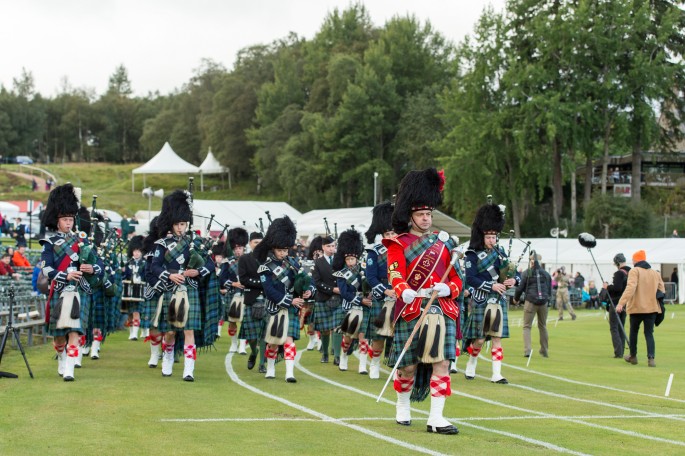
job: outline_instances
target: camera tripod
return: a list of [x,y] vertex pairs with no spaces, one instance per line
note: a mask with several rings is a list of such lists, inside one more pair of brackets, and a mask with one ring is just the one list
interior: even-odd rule
[[[14,286],[10,285],[8,292],[9,298],[9,307],[8,324],[6,325],[4,334],[0,343],[0,363],[1,363],[6,344],[9,334],[13,334],[17,345],[22,355],[31,378],[35,378],[34,377],[30,367],[23,347],[21,343],[18,331],[18,328],[13,327],[13,321],[14,291]],[[0,371],[0,378],[4,377],[9,378],[17,378],[18,376],[12,373]]]

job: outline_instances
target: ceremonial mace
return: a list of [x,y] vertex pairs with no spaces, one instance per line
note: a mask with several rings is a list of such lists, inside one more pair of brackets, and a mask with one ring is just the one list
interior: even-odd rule
[[[406,353],[414,338],[418,330],[422,325],[429,311],[432,304],[437,297],[438,292],[433,290],[429,301],[424,309],[418,322],[414,327],[397,360],[388,378],[385,383],[383,388],[378,397],[376,402],[379,402],[390,381],[393,377],[402,359]],[[441,278],[441,282],[444,283],[458,258],[459,253],[456,249],[453,249],[450,263],[447,269]]]
[[[591,249],[595,247],[597,244],[596,238],[590,233],[585,232],[578,235],[578,240],[581,246],[586,247],[591,256],[596,267],[601,280],[603,285],[605,282]],[[624,337],[624,346],[628,341],[628,337],[626,333],[620,318],[616,314],[617,318],[616,319]],[[607,296],[612,310],[617,314],[615,306],[611,297],[607,289]]]

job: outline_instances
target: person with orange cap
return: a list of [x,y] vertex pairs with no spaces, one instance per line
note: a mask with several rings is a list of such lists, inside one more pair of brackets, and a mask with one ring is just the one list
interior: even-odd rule
[[655,367],[655,344],[653,332],[657,315],[662,312],[656,297],[657,290],[665,294],[665,287],[660,273],[652,269],[646,258],[646,251],[638,250],[632,257],[634,267],[630,270],[625,290],[616,308],[616,312],[621,313],[625,309],[630,318],[629,355],[624,356],[625,361],[633,365],[637,364],[637,340],[640,327],[644,323],[644,334],[647,347],[648,367]]

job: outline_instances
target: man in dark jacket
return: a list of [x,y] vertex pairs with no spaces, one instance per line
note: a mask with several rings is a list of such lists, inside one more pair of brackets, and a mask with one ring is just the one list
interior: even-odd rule
[[546,323],[548,312],[548,305],[552,290],[551,277],[540,265],[541,255],[533,253],[530,258],[529,269],[523,272],[520,283],[516,290],[514,298],[518,302],[522,294],[525,293],[525,298],[523,324],[524,356],[529,357],[532,351],[531,336],[531,329],[533,320],[537,315],[537,323],[540,335],[540,348],[539,352],[544,358],[548,357],[548,333],[546,327]]
[[[239,281],[244,287],[244,299],[245,311],[238,335],[239,339],[246,339],[251,349],[247,364],[248,369],[252,369],[255,365],[257,354],[261,351],[259,373],[266,373],[265,360],[266,345],[263,338],[268,318],[261,280],[258,271],[260,265],[253,252],[240,256],[238,263],[238,275]],[[248,244],[252,252],[264,236],[258,232],[252,232],[249,237]]]
[[603,286],[608,292],[611,302],[606,306],[609,313],[610,332],[614,351],[614,358],[623,358],[626,339],[624,330],[621,327],[625,328],[626,313],[624,312],[617,314],[615,311],[615,307],[618,303],[626,287],[628,275],[631,268],[626,265],[626,259],[623,253],[619,253],[612,259],[617,269],[613,276],[613,280],[612,284]]
[[315,301],[314,321],[315,327],[321,333],[322,347],[321,363],[328,363],[329,345],[332,338],[334,353],[334,364],[339,366],[340,347],[342,340],[342,335],[331,331],[340,323],[344,314],[340,297],[340,291],[337,286],[336,279],[333,275],[332,260],[336,250],[336,242],[331,236],[325,236],[322,240],[322,248],[325,254],[316,260],[312,273],[312,280],[317,290]]

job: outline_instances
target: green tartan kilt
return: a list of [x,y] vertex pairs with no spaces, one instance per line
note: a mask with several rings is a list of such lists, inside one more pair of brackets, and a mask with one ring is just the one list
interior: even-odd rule
[[152,325],[152,321],[154,317],[158,296],[156,296],[157,299],[146,300],[141,302],[139,302],[140,306],[140,327],[145,329],[149,329]]
[[[129,315],[135,312],[141,312],[141,310],[144,304],[144,301],[123,301],[122,299],[121,304],[122,313],[128,313]],[[124,309],[127,311],[123,312],[123,310]]]
[[[488,340],[492,337],[488,336],[485,336],[483,332],[483,322],[485,311],[487,304],[487,299],[483,303],[477,304],[471,300],[472,305],[466,322],[466,326],[463,332],[463,338],[467,341],[484,338]],[[508,315],[508,306],[505,299],[500,299],[500,302],[502,310],[502,321],[503,327],[501,338],[509,338]]]
[[[45,326],[47,326],[48,335],[53,337],[66,336],[71,332],[76,332],[83,335],[85,332],[83,328],[85,327],[84,322],[85,313],[84,309],[85,305],[84,304],[89,298],[88,294],[79,289],[79,293],[81,306],[80,311],[80,327],[56,329],[56,323],[51,322]],[[57,302],[59,298],[59,293],[54,292],[48,304],[54,306]]]
[[[202,314],[200,306],[199,294],[197,289],[192,287],[188,286],[187,291],[189,301],[188,316],[185,327],[183,328],[178,328],[172,325],[167,321],[168,305],[174,293],[171,291],[164,292],[163,303],[160,318],[159,316],[158,328],[159,332],[193,330],[198,331],[202,330]],[[156,308],[156,301],[155,303],[155,310]]]
[[377,328],[374,323],[375,319],[380,315],[382,308],[386,300],[373,300],[373,301],[368,320],[368,327],[365,336],[367,340],[378,340],[393,339],[390,337],[377,335]]
[[103,287],[97,287],[91,295],[86,295],[88,299],[82,300],[82,324],[86,330],[90,330],[98,328],[102,330],[103,334],[105,333],[105,328],[108,318],[108,308],[107,303],[110,299],[105,296]]
[[332,308],[328,307],[326,301],[316,301],[314,309],[314,326],[317,331],[330,331],[339,325],[345,313],[342,309],[342,305]]
[[228,292],[225,294],[220,294],[220,307],[219,312],[220,320],[224,321],[228,321],[228,311],[229,305],[232,299],[233,294]]
[[[238,339],[255,340],[261,340],[263,337],[269,317],[269,313],[265,311],[265,315],[263,319],[257,320],[252,317],[252,305],[246,305],[244,310],[243,319],[240,325]],[[258,299],[263,302],[263,296]]]
[[[392,367],[396,364],[397,358],[402,351],[410,335],[420,318],[420,316],[409,322],[400,317],[396,323],[395,327],[392,350],[386,362],[387,366]],[[446,329],[444,344],[444,356],[446,360],[454,361],[456,353],[456,322],[445,315],[444,317]],[[415,352],[418,346],[419,336],[419,332],[417,331],[407,351],[401,361],[398,367],[403,367],[418,364],[420,356]],[[427,297],[422,303],[423,307],[428,301]]]

